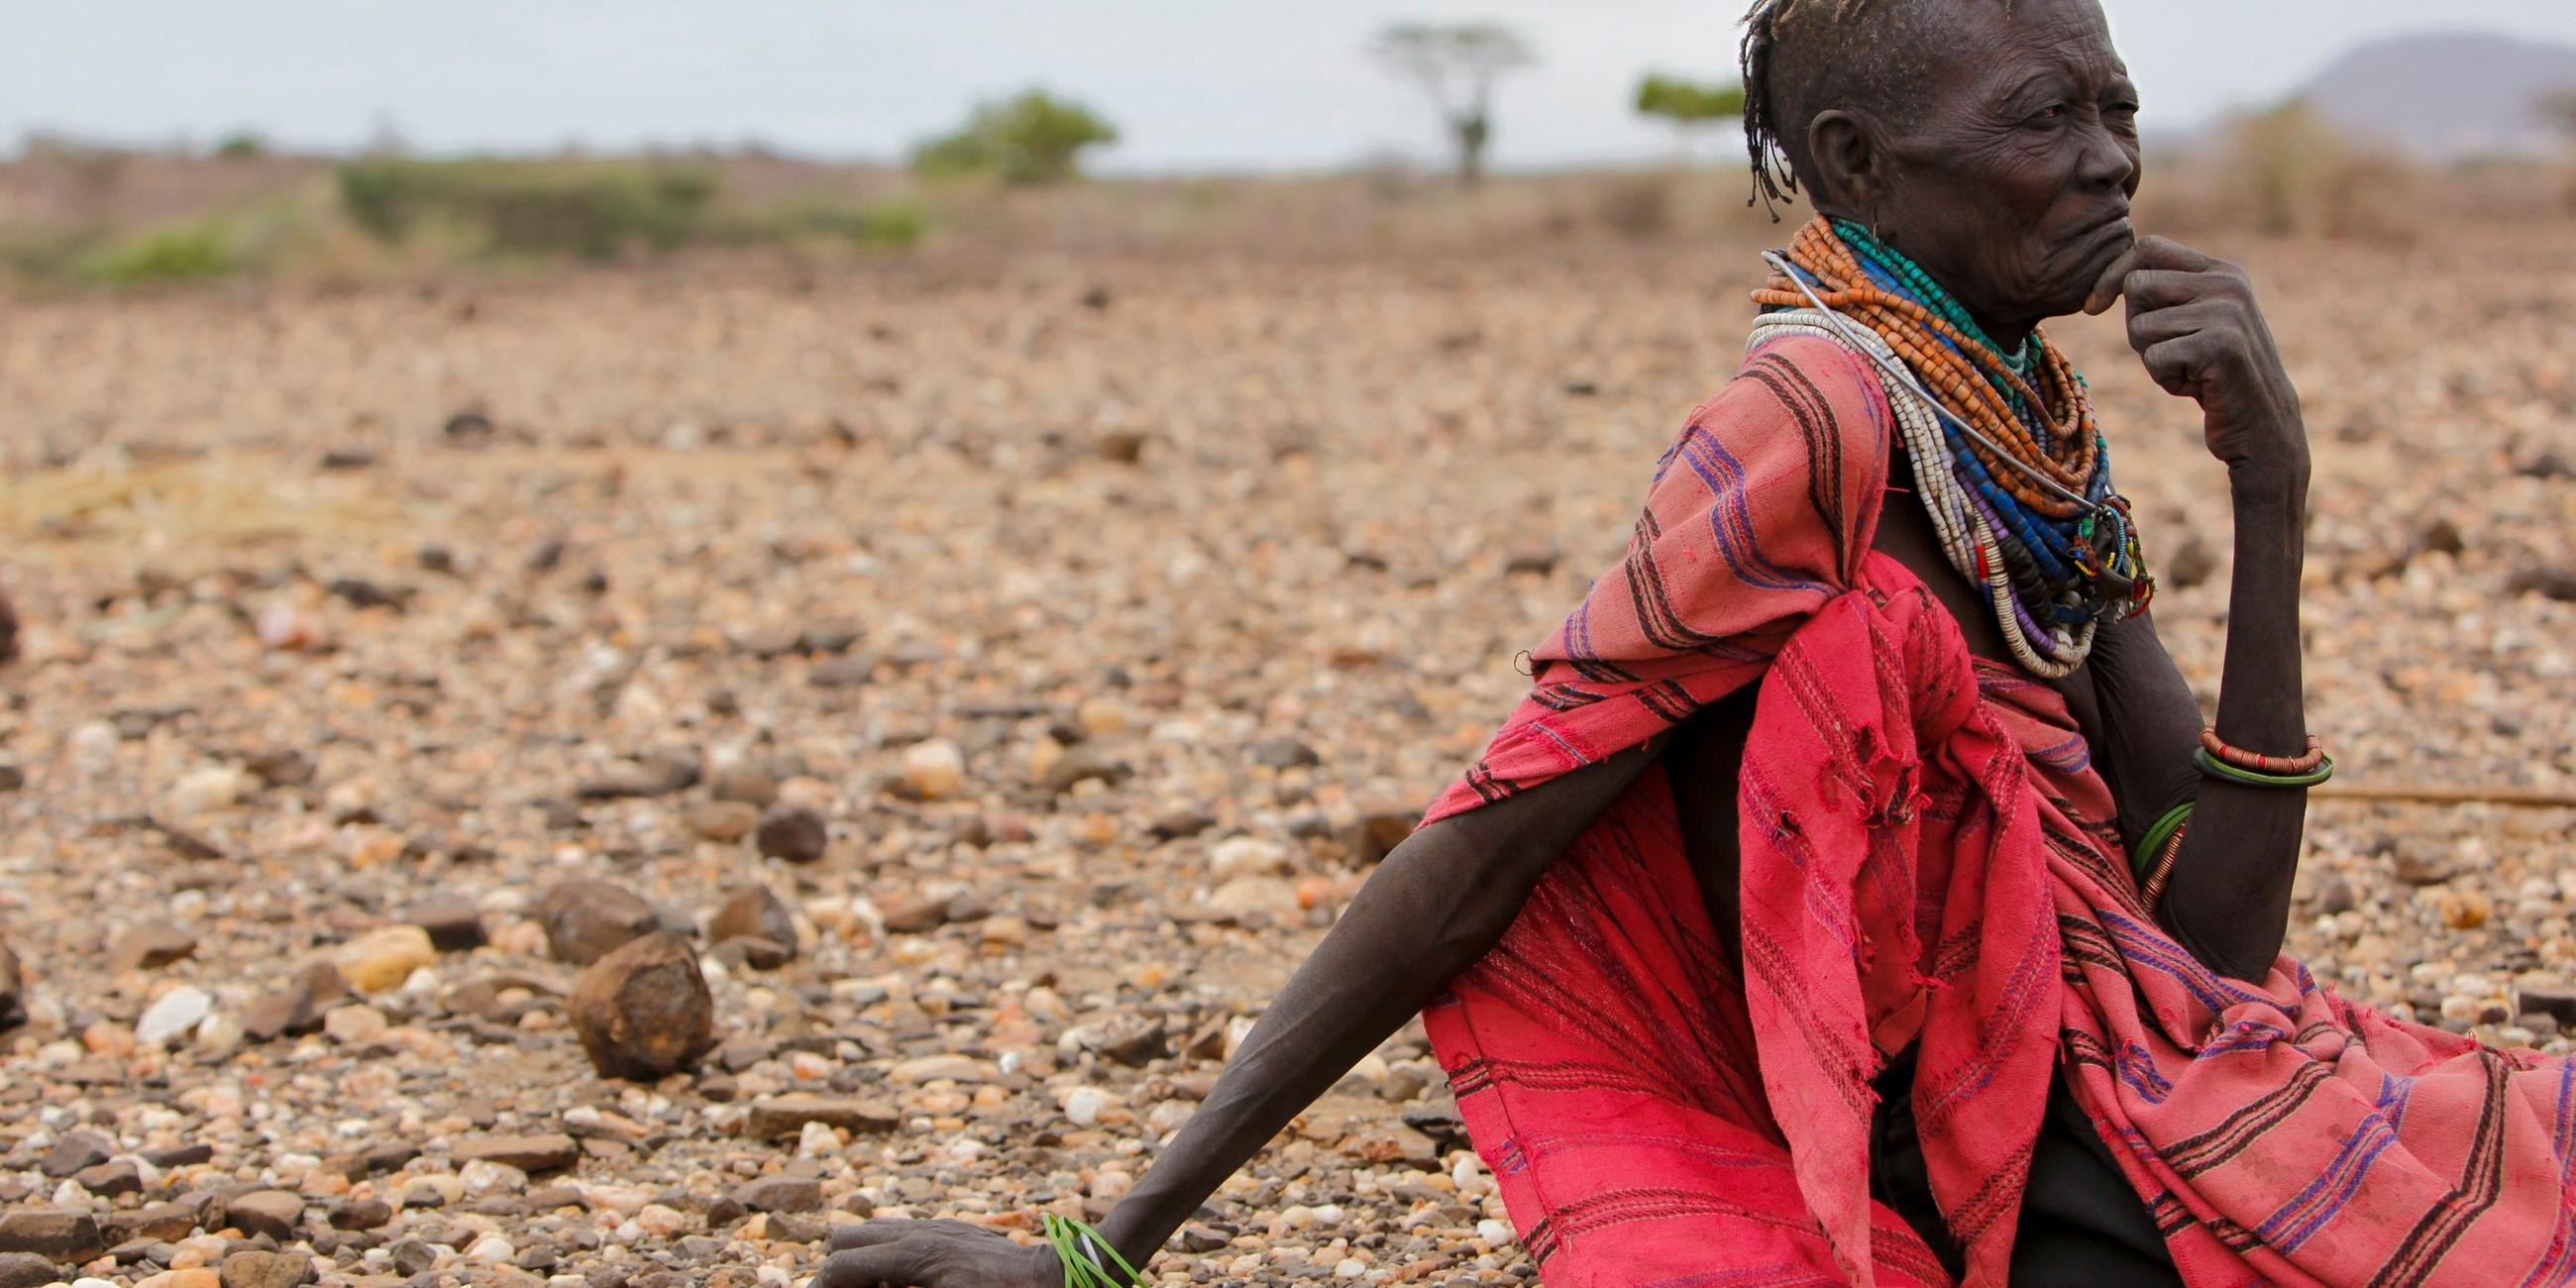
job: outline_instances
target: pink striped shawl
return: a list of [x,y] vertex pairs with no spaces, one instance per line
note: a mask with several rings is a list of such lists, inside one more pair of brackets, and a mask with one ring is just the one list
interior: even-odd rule
[[[1503,945],[1425,1016],[1445,1068],[1479,1072],[1459,1103],[1549,1284],[1641,1284],[1621,1269],[1624,1253],[1687,1237],[1719,1274],[1655,1283],[1941,1282],[1942,1274],[1867,1192],[1871,1081],[1889,1054],[1920,1042],[1913,1096],[1935,1193],[1969,1255],[1968,1282],[2002,1283],[2039,1119],[2055,1065],[2124,1166],[2190,1284],[2564,1284],[2576,1277],[2570,1177],[2576,1094],[2569,1061],[2483,1046],[2345,1002],[2285,955],[2262,981],[2222,979],[2194,962],[2138,901],[2120,846],[2112,801],[2054,691],[2010,668],[1970,658],[1953,620],[1909,571],[1871,546],[1890,455],[1891,418],[1875,378],[1832,342],[1797,336],[1764,346],[1664,455],[1628,551],[1540,651],[1533,690],[1430,818],[1468,811],[1645,740],[1742,685],[1764,680],[1740,785],[1743,970],[1739,996],[1640,947],[1626,969],[1684,998],[1596,995],[1550,1002],[1650,1046],[1687,1027],[1703,1034],[1687,1086],[1588,1085],[1579,1070],[1538,1079],[1508,1046],[1561,1041],[1566,1025],[1530,1024],[1521,1038],[1495,1018],[1534,995],[1528,968],[1604,950],[1584,941],[1582,902],[1626,895],[1542,893]],[[1654,1181],[1680,1129],[1707,1135],[1753,1162],[1691,1202],[1599,1202],[1600,1192],[1681,1194]],[[1576,846],[1576,856],[1672,847],[1671,790],[1656,772]],[[1534,1161],[1529,1141],[1551,1115],[1635,1125],[1586,1141],[1582,1166]]]

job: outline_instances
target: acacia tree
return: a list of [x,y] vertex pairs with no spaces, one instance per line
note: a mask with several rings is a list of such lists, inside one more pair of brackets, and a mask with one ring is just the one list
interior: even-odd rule
[[1636,96],[1635,110],[1642,115],[1664,118],[1674,126],[1686,153],[1692,136],[1714,122],[1742,117],[1745,106],[1745,93],[1741,85],[1696,82],[1683,78],[1650,73],[1641,80]]
[[1460,183],[1471,187],[1481,181],[1493,132],[1492,103],[1496,82],[1506,73],[1533,65],[1535,58],[1527,44],[1513,31],[1493,23],[1444,24],[1400,23],[1384,29],[1375,41],[1374,53],[1390,70],[1423,86],[1438,110],[1456,151]]
[[961,129],[919,145],[913,156],[915,168],[924,174],[939,175],[990,172],[1014,183],[1053,183],[1079,177],[1079,153],[1088,148],[1117,141],[1118,132],[1112,124],[1083,105],[1033,89],[1011,99],[979,105]]

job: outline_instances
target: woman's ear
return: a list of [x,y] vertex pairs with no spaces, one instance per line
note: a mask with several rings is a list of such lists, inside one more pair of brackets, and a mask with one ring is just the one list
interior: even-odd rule
[[1814,201],[1819,211],[1850,216],[1869,222],[1888,200],[1890,190],[1886,151],[1880,147],[1871,122],[1849,110],[1835,109],[1818,114],[1808,126],[1808,153],[1816,170]]

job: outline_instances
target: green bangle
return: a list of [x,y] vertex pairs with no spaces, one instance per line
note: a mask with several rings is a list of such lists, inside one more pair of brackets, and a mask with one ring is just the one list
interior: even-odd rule
[[2335,765],[2331,757],[2324,758],[2316,769],[2298,774],[2276,775],[2248,769],[2228,763],[2213,756],[2204,748],[2195,748],[2193,755],[2195,764],[2206,775],[2251,786],[2278,788],[2308,788],[2324,783],[2333,776]]
[[2134,882],[2142,888],[2148,879],[2150,866],[2155,862],[2175,833],[2187,823],[2196,805],[2195,801],[2186,801],[2174,807],[2147,830],[2139,846],[2130,856]]
[[[1112,1244],[1087,1223],[1047,1212],[1042,1219],[1043,1232],[1065,1270],[1065,1288],[1136,1288],[1144,1283],[1143,1277]],[[1093,1255],[1104,1251],[1124,1277],[1113,1276]]]

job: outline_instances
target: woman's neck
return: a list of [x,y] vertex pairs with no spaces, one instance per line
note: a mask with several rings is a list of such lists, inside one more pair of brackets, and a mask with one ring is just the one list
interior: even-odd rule
[[1923,275],[1975,328],[1975,333],[1995,346],[1998,352],[2009,357],[2022,354],[2037,325],[2034,319],[2002,319],[1977,304],[1975,293],[1961,289],[1955,276],[1913,257],[1893,240],[1871,230],[1865,222],[1843,216],[1831,216],[1846,239],[1870,245]]

